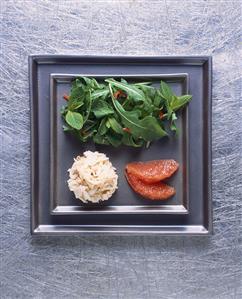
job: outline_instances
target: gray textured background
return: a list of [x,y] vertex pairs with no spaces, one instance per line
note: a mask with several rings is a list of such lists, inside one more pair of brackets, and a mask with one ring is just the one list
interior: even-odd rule
[[[161,299],[189,298],[220,299],[242,298],[241,281],[241,247],[240,243],[242,186],[241,141],[242,130],[240,73],[239,62],[240,51],[239,46],[241,11],[240,1],[177,1],[173,0],[151,1],[68,1],[29,0],[22,1],[2,0],[1,5],[1,69],[0,142],[1,239],[1,298],[76,298],[107,299],[111,298],[128,299],[138,298]],[[214,236],[197,238],[167,237],[114,237],[32,238],[29,233],[30,172],[29,99],[28,86],[27,55],[32,54],[54,53],[87,54],[190,55],[198,54],[213,55],[213,180]]]

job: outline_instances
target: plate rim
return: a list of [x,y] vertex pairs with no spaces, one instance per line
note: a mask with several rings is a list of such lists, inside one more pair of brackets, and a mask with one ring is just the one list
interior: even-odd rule
[[207,229],[202,225],[175,225],[177,226],[159,225],[156,226],[152,225],[129,225],[125,226],[117,225],[67,225],[39,225],[33,230],[32,235],[37,236],[60,236],[60,234],[66,236],[81,235],[85,234],[86,235],[113,235],[118,236],[123,235],[127,236],[144,235],[152,235],[181,236],[197,236],[206,235],[204,236],[212,235],[212,232]]
[[[208,55],[172,56],[167,55],[165,56],[119,55],[82,55],[74,54],[70,55],[42,54],[32,54],[28,56],[29,85],[30,121],[31,168],[30,175],[31,186],[30,199],[31,216],[30,225],[30,232],[33,236],[38,235],[57,235],[59,236],[73,234],[70,230],[65,230],[65,226],[55,225],[38,225],[38,213],[36,213],[37,208],[33,200],[36,192],[35,176],[36,174],[36,159],[37,153],[35,153],[34,146],[36,142],[36,137],[37,131],[34,127],[34,122],[37,117],[34,112],[34,96],[36,92],[34,88],[35,83],[33,79],[34,70],[36,69],[38,64],[43,64],[48,63],[52,64],[59,59],[63,61],[73,59],[103,59],[118,60],[123,59],[140,61],[145,60],[149,60],[157,62],[160,60],[166,61],[176,65],[176,60],[183,60],[183,65],[198,65],[206,67],[206,74],[204,73],[207,90],[205,97],[209,108],[207,113],[206,134],[206,158],[207,162],[206,171],[207,176],[206,187],[206,194],[207,200],[204,206],[207,212],[206,225],[198,225],[203,229],[198,231],[195,229],[199,226],[185,225],[184,228],[191,229],[190,233],[185,232],[181,232],[174,230],[175,226],[169,226],[170,232],[162,232],[162,230],[154,232],[150,231],[140,232],[126,229],[125,231],[110,232],[116,235],[122,234],[129,235],[152,233],[157,234],[177,236],[180,235],[209,235],[213,234],[213,224],[212,220],[213,216],[212,203],[212,123],[212,56]],[[97,233],[98,235],[102,233],[109,234],[108,230],[99,230],[94,232],[90,231],[85,231],[85,233]],[[84,230],[79,225],[79,229],[74,233],[79,235],[84,233]],[[50,233],[50,228],[56,230]]]

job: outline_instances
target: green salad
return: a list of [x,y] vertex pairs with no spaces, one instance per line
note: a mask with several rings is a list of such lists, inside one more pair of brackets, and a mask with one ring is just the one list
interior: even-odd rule
[[165,82],[161,81],[159,88],[152,86],[150,82],[129,83],[123,79],[119,81],[109,78],[101,82],[97,82],[94,78],[78,77],[72,83],[70,95],[63,95],[66,101],[66,105],[62,107],[61,112],[64,122],[63,129],[67,132],[73,133],[81,142],[85,142],[91,139],[96,143],[110,145],[117,147],[123,144],[124,145],[135,147],[149,146],[150,142],[157,140],[173,132],[177,133],[176,121],[177,117],[176,112],[187,104],[191,100],[192,96],[188,95],[177,96]]

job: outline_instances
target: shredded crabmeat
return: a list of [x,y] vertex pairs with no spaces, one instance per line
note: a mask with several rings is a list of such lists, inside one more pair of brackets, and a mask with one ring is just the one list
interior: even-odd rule
[[107,200],[110,198],[117,188],[118,176],[115,169],[109,159],[105,154],[97,152],[86,151],[82,156],[77,156],[74,160],[72,167],[68,170],[69,174],[69,178],[68,183],[69,189],[74,192],[76,198],[80,200],[85,203],[89,202],[96,203]]

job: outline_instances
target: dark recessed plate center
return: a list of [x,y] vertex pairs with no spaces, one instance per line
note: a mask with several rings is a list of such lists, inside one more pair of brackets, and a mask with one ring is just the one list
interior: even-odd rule
[[[51,95],[50,99],[51,107],[51,144],[51,214],[58,214],[117,213],[152,213],[175,214],[184,214],[188,213],[188,198],[189,194],[188,187],[188,160],[187,156],[188,136],[188,125],[187,108],[180,113],[177,123],[179,130],[179,136],[171,135],[160,140],[152,143],[149,148],[134,148],[126,146],[115,148],[111,146],[100,145],[96,145],[92,142],[85,143],[81,143],[68,133],[63,132],[62,127],[63,123],[61,118],[60,111],[61,107],[66,103],[62,95],[70,93],[71,81],[78,75],[64,74],[51,74],[50,82],[51,90]],[[87,150],[98,151],[106,154],[116,169],[119,177],[118,189],[111,199],[102,203],[96,204],[85,204],[74,197],[73,193],[69,191],[67,184],[68,175],[67,169],[71,167],[74,157],[81,154]],[[129,186],[124,176],[124,169],[126,164],[132,161],[146,161],[158,159],[174,159],[179,162],[180,167],[177,173],[167,182],[176,188],[176,195],[168,200],[162,201],[153,201],[145,199],[133,192]],[[109,77],[123,78],[130,82],[149,81],[155,86],[159,86],[160,80],[166,81],[178,95],[187,93],[188,89],[188,74],[159,74],[154,75],[150,74],[142,75],[112,75]],[[98,81],[100,81],[110,76],[104,75],[94,76]],[[86,74],[80,74],[81,77]]]

